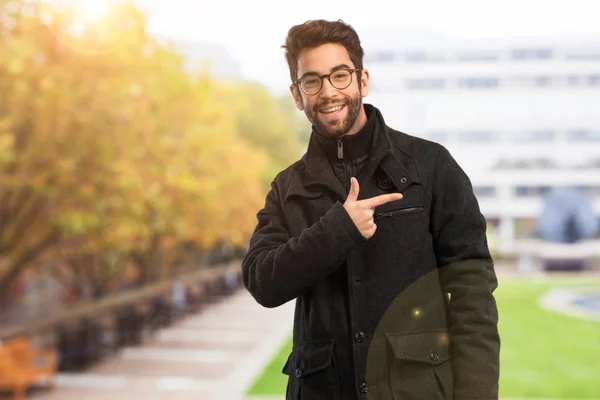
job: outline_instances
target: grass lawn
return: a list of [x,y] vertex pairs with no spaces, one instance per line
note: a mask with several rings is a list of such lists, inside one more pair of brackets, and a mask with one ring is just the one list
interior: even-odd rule
[[[501,397],[584,399],[600,399],[600,322],[584,320],[574,317],[566,316],[542,309],[537,304],[538,298],[552,288],[581,287],[591,286],[600,288],[600,279],[587,279],[583,278],[571,279],[548,278],[544,280],[503,279],[495,293],[498,305],[500,318],[499,325],[501,340],[501,366],[500,393]],[[280,372],[292,347],[291,336],[284,346],[249,390],[248,394],[260,396],[277,395],[284,397],[287,377]]]

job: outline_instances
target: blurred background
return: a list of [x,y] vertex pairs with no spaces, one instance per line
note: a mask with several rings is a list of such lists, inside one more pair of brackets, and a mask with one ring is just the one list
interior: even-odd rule
[[600,30],[598,1],[507,1],[333,2],[306,1],[289,5],[263,0],[206,2],[143,0],[0,0],[0,397],[52,399],[192,399],[284,398],[286,377],[280,372],[289,352],[293,301],[272,311],[260,308],[242,287],[239,266],[274,175],[304,154],[311,126],[293,104],[289,91],[289,74],[282,47],[288,28],[309,19],[342,19],[358,30],[365,53],[364,67],[371,71],[370,93],[364,101],[378,107],[392,128],[445,145],[469,176],[488,226],[488,239],[501,283],[497,292],[502,342],[501,391],[502,398],[600,399]]

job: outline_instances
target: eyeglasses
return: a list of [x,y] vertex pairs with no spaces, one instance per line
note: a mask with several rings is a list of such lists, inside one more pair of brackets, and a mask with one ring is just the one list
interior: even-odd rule
[[361,69],[342,68],[335,71],[330,74],[320,75],[311,74],[304,76],[296,81],[294,83],[299,85],[300,89],[307,95],[313,95],[319,92],[323,85],[323,81],[326,77],[334,88],[341,90],[347,88],[352,82],[352,73],[355,72],[361,71]]

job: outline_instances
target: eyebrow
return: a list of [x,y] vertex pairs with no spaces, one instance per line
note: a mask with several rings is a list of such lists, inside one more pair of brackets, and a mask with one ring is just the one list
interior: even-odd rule
[[[332,68],[331,67],[330,73],[332,73],[337,70],[340,69],[347,68],[351,68],[349,65],[345,64],[340,64],[336,66]],[[305,73],[297,80],[299,80],[303,78],[308,75],[319,75],[319,73],[315,71],[310,71]]]

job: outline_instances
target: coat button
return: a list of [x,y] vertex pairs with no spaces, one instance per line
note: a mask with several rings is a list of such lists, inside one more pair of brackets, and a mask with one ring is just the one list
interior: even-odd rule
[[379,177],[377,180],[379,187],[385,190],[388,190],[392,188],[393,187],[393,183],[387,178],[383,177]]
[[435,362],[439,361],[439,354],[437,352],[433,351],[430,354],[430,359]]
[[355,341],[359,343],[362,343],[364,341],[365,337],[366,336],[364,332],[359,332],[355,334]]
[[406,177],[402,177],[400,180],[400,182],[404,184],[405,183],[407,182],[407,178]]
[[363,393],[367,393],[368,389],[366,382],[361,382],[361,384],[359,386],[360,392]]
[[302,375],[302,370],[299,368],[295,370],[295,376],[296,378],[300,378]]

